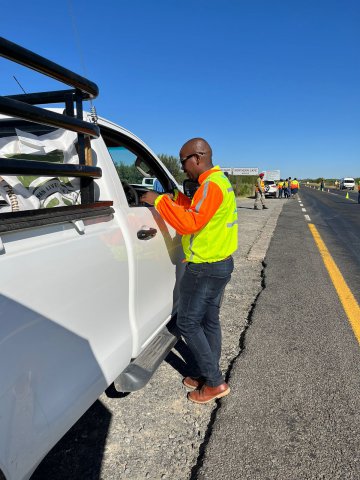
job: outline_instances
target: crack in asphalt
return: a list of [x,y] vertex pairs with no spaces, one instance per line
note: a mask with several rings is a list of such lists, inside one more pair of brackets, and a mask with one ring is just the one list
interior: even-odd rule
[[[263,259],[262,264],[262,269],[260,274],[261,278],[261,288],[251,305],[244,327],[240,334],[239,341],[239,351],[230,362],[225,373],[225,381],[228,382],[231,376],[231,373],[237,360],[245,349],[246,348],[245,343],[247,330],[251,326],[256,305],[259,297],[266,287],[266,277],[265,270],[267,265]],[[212,412],[210,418],[205,434],[204,439],[199,448],[199,453],[196,464],[192,468],[189,480],[197,480],[199,471],[202,468],[207,446],[210,440],[217,415],[222,406],[222,402],[219,398],[216,402],[217,405]]]

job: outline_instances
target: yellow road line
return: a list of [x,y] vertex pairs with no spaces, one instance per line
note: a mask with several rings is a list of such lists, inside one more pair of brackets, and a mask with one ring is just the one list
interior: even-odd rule
[[356,338],[360,345],[360,307],[342,275],[340,271],[328,250],[319,233],[314,224],[308,224],[310,230],[322,257],[323,261],[335,288],[347,316],[351,325]]

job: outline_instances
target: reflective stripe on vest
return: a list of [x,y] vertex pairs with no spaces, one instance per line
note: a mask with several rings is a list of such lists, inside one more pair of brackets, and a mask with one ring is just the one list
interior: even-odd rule
[[237,249],[238,239],[238,224],[236,199],[230,183],[227,177],[220,171],[215,171],[206,178],[203,192],[203,196],[197,204],[196,209],[198,212],[207,194],[208,188],[210,182],[216,183],[221,190],[223,195],[223,201],[214,215],[206,225],[199,231],[190,235],[182,235],[182,244],[185,255],[187,261],[197,263],[213,263],[225,259]]

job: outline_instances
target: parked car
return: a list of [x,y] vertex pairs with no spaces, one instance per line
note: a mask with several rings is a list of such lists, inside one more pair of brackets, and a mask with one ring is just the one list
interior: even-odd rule
[[354,178],[350,177],[345,177],[340,180],[340,188],[341,190],[345,189],[354,190],[355,188],[355,182]]
[[146,186],[147,188],[152,190],[155,182],[156,178],[146,177],[142,180],[142,185]]
[[[95,112],[83,113],[82,101],[97,97],[98,89],[94,83],[0,37],[0,55],[70,85],[74,89],[0,97],[0,235],[0,480],[28,480],[45,455],[111,384],[120,392],[131,392],[143,387],[178,339],[169,326],[176,312],[178,285],[183,270],[181,241],[174,229],[164,222],[154,207],[140,203],[140,195],[149,189],[141,183],[142,178],[156,177],[167,193],[179,188],[174,178],[153,152],[136,136],[120,126],[96,116]],[[62,102],[66,107],[51,110],[36,106]]]
[[277,194],[277,186],[275,181],[271,180],[266,180],[264,181],[265,187],[265,196],[270,197],[270,196],[276,198]]

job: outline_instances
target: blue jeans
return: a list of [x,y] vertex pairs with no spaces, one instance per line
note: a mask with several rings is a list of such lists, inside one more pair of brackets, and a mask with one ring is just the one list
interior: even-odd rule
[[193,370],[193,377],[204,377],[206,385],[214,387],[223,383],[224,379],[220,370],[219,364],[221,352],[221,329],[219,317],[220,305],[226,285],[230,280],[233,269],[233,257],[221,261],[212,263],[193,263],[189,262],[186,266],[185,272],[180,284],[180,293],[177,323],[179,329],[195,359],[196,363]]

